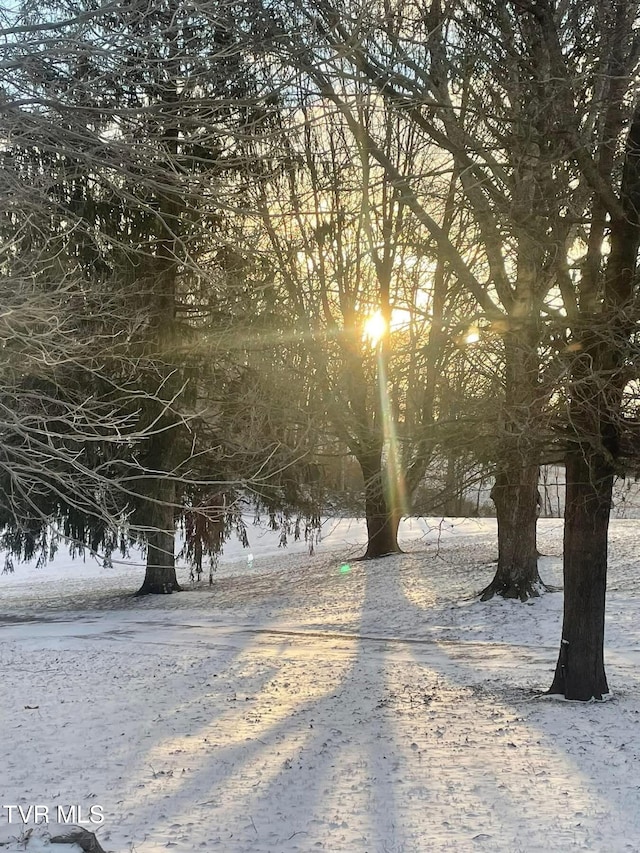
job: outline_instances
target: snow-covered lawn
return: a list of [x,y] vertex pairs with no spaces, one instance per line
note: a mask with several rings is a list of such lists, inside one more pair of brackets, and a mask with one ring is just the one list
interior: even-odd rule
[[[2,670],[0,749],[0,840],[8,851],[24,850],[22,821],[14,808],[9,824],[7,805],[45,805],[52,821],[58,806],[101,807],[105,822],[89,824],[105,850],[126,853],[217,851],[224,853],[409,853],[437,851],[640,851],[640,602],[639,597],[640,521],[613,522],[606,658],[612,701],[578,706],[539,696],[550,683],[560,638],[562,593],[550,593],[526,605],[498,600],[482,605],[472,596],[492,579],[496,523],[490,520],[413,522],[403,524],[404,555],[370,563],[354,562],[365,534],[360,522],[327,522],[324,539],[311,558],[301,542],[279,551],[276,536],[250,528],[252,560],[233,542],[212,583],[176,595],[134,600],[129,594],[141,584],[141,566],[118,564],[107,571],[93,561],[59,559],[42,570],[18,565],[15,575],[0,576],[0,663]],[[541,574],[549,583],[561,584],[561,521],[540,521]],[[35,829],[25,850],[69,853],[80,848],[47,844],[45,824]]]

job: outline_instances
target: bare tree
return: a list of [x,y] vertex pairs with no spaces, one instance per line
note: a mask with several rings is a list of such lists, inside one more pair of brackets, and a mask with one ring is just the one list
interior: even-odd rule
[[[431,231],[450,269],[477,300],[486,322],[504,342],[504,463],[497,473],[495,494],[499,520],[503,516],[499,569],[490,590],[524,598],[536,592],[535,511],[539,450],[549,441],[548,428],[563,365],[572,379],[568,392],[567,510],[565,520],[565,630],[553,691],[574,698],[598,697],[607,691],[602,658],[607,525],[612,479],[618,444],[620,401],[628,374],[622,370],[632,320],[637,250],[636,122],[638,50],[636,2],[613,0],[594,9],[582,3],[514,2],[502,6],[435,1],[427,5],[408,3],[387,6],[337,8],[323,1],[294,12],[311,23],[302,37],[290,42],[297,58],[348,118],[355,135],[363,131],[342,89],[345,78],[368,84],[413,121],[425,137],[446,151],[461,175],[462,201],[472,215],[484,258],[478,266],[457,250],[420,200],[419,183],[390,162],[378,145],[370,149],[417,218]],[[552,362],[541,364],[541,355],[552,353]]]
[[[477,310],[484,318],[484,327],[502,338],[505,362],[504,382],[505,394],[495,496],[499,526],[499,563],[496,579],[484,596],[499,593],[524,599],[539,592],[535,538],[538,466],[534,424],[544,395],[540,389],[539,363],[540,317],[553,282],[530,221],[523,213],[535,200],[536,175],[548,169],[547,159],[530,156],[526,134],[514,133],[508,153],[519,170],[517,180],[511,180],[512,170],[494,157],[495,146],[483,140],[497,129],[481,123],[482,116],[493,115],[482,77],[471,74],[472,60],[478,56],[477,45],[471,58],[459,49],[465,31],[434,4],[427,10],[406,4],[378,17],[378,10],[347,10],[338,17],[327,3],[293,12],[311,23],[305,33],[289,40],[293,61],[310,76],[326,101],[336,104],[356,139],[366,144],[370,156],[383,170],[407,212],[429,235],[448,274],[477,301]],[[432,145],[440,151],[439,171],[451,173],[455,202],[467,212],[465,241],[458,241],[452,233],[444,211],[430,208],[420,177],[393,161],[373,133],[360,120],[353,102],[354,80],[365,90],[374,91],[407,120],[423,145]],[[500,131],[525,125],[526,118],[513,112],[501,118]],[[540,210],[539,223],[553,214],[551,210]],[[511,214],[515,209],[523,212],[515,227]]]
[[[339,440],[357,460],[363,475],[368,540],[366,559],[398,552],[397,531],[401,515],[409,510],[411,496],[425,471],[436,444],[437,388],[444,356],[454,337],[445,335],[448,275],[437,263],[435,288],[428,282],[434,266],[431,240],[408,227],[410,214],[399,190],[384,180],[384,171],[370,155],[366,138],[353,139],[348,124],[317,89],[301,87],[288,95],[295,108],[285,117],[282,144],[285,165],[271,183],[262,185],[256,205],[261,213],[267,240],[267,256],[271,256],[281,287],[283,308],[306,355],[304,369],[309,373],[309,401],[316,425]],[[422,172],[425,184],[431,174],[433,203],[445,208],[444,218],[450,225],[453,218],[451,183],[438,180],[438,167],[430,163],[403,116],[386,112],[364,93],[354,106],[360,126],[381,137],[380,144],[402,170]]]

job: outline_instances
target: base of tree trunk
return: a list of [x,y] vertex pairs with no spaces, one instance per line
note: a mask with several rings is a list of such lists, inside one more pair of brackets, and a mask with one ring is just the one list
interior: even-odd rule
[[545,695],[561,697],[567,701],[591,702],[596,701],[606,701],[611,697],[604,669],[596,678],[597,684],[596,688],[585,687],[585,681],[571,678],[559,661],[553,681],[551,686]]
[[178,583],[175,568],[175,559],[174,555],[175,547],[172,510],[170,506],[161,508],[172,517],[162,519],[166,529],[157,529],[149,531],[147,539],[147,562],[144,581],[137,595],[158,594],[167,594],[182,591]]
[[[563,638],[552,684],[546,695],[560,696],[569,701],[602,701],[609,698],[610,694],[604,667],[602,647],[599,643],[595,653],[589,647],[590,636],[578,648],[577,654],[572,652],[572,644]],[[587,646],[586,653],[582,646]]]
[[174,592],[181,592],[182,588],[177,581],[149,581],[145,579],[145,581],[139,590],[134,594],[137,596],[143,596],[149,594],[170,594]]
[[368,548],[364,555],[355,558],[355,562],[365,561],[383,558],[406,553],[397,545],[394,549],[378,552],[377,550]]
[[584,697],[568,696],[563,690],[555,690],[549,689],[549,690],[540,694],[543,697],[552,697],[558,700],[567,702],[598,703],[610,701],[615,696],[610,692],[604,692],[597,696]]
[[546,586],[538,574],[537,580],[531,581],[518,581],[514,579],[503,581],[495,579],[485,588],[479,594],[480,601],[485,602],[491,599],[495,596],[499,596],[508,599],[518,599],[522,602],[539,597],[543,592],[554,591],[554,588]]

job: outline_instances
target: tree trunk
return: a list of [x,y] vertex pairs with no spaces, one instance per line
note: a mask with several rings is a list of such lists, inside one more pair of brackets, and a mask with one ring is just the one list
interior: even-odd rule
[[600,699],[608,693],[603,654],[604,638],[608,527],[613,483],[613,470],[602,453],[586,445],[576,445],[568,451],[566,459],[566,497],[564,535],[564,610],[561,646],[554,678],[549,693],[563,695],[568,699],[587,701],[593,698]]
[[522,465],[499,468],[491,495],[496,507],[498,530],[498,567],[493,580],[481,593],[481,600],[486,601],[496,595],[525,601],[532,597],[537,597],[543,585],[538,572],[536,535],[539,469],[537,465]]
[[537,280],[537,271],[533,262],[536,256],[534,249],[527,256],[522,249],[530,244],[523,237],[520,247],[518,274],[518,290],[521,297],[515,302],[504,339],[505,397],[503,407],[503,433],[495,450],[498,460],[495,483],[491,495],[496,507],[498,534],[498,567],[493,580],[480,594],[481,600],[486,601],[497,595],[522,601],[538,596],[543,586],[538,571],[536,538],[540,449],[536,441],[539,422],[541,393],[539,385],[539,334],[537,326],[531,319],[534,314],[532,302]]
[[391,505],[389,499],[382,467],[382,451],[373,451],[357,457],[364,477],[365,487],[365,512],[368,538],[366,551],[363,559],[374,559],[396,553],[401,553],[397,539],[400,516],[399,510]]
[[154,594],[164,594],[182,590],[177,581],[175,566],[175,532],[174,515],[175,485],[169,480],[161,482],[162,503],[150,504],[152,508],[150,512],[152,520],[147,536],[147,555],[145,579],[137,595]]
[[[624,215],[611,221],[602,313],[594,316],[593,291],[598,287],[597,277],[582,289],[581,298],[583,333],[578,339],[580,355],[574,363],[570,423],[576,436],[590,439],[569,444],[566,460],[566,495],[564,541],[564,610],[561,646],[554,678],[549,692],[577,700],[600,699],[609,692],[604,666],[604,633],[609,521],[614,474],[612,461],[618,457],[623,392],[629,377],[624,367],[628,358],[627,343],[635,334],[637,315],[637,260],[640,243],[640,104],[636,103],[627,139],[620,197]],[[593,264],[596,271],[601,261],[601,237],[605,218],[603,214],[602,225],[592,228]],[[623,29],[626,23],[620,18]]]
[[[174,360],[177,334],[176,323],[176,290],[179,262],[182,252],[180,237],[184,211],[184,201],[177,182],[168,177],[158,194],[157,201],[160,222],[149,284],[153,299],[149,333],[151,351],[163,380],[162,384],[165,401],[153,400],[150,406],[150,416],[158,432],[150,440],[147,456],[147,470],[161,473],[156,480],[151,479],[151,499],[142,510],[147,516],[147,559],[145,579],[138,595],[169,593],[180,590],[175,571],[175,518],[177,485],[172,473],[179,459],[180,447],[179,419],[175,414],[173,396],[179,389],[180,373]],[[167,123],[162,131],[163,143],[176,163],[179,155],[180,129],[176,107],[180,99],[179,90],[180,67],[178,41],[180,31],[172,26],[168,33],[166,70],[167,82],[161,93],[161,102],[166,108]]]

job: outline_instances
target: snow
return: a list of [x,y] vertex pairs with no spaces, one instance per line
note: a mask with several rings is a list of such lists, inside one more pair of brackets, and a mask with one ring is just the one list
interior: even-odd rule
[[[0,850],[34,853],[75,853],[77,846],[47,843],[53,826],[41,823],[25,843],[18,840],[34,823],[7,822],[6,804],[41,804],[54,816],[57,806],[103,807],[104,823],[85,823],[106,850],[121,853],[220,851],[224,853],[414,853],[424,851],[640,851],[640,612],[636,578],[640,551],[640,521],[612,522],[606,658],[612,698],[605,703],[558,703],[541,695],[551,682],[560,640],[562,593],[548,593],[527,604],[497,599],[482,604],[473,596],[492,579],[495,550],[495,520],[414,520],[403,523],[401,541],[407,553],[368,563],[357,562],[365,537],[361,521],[327,521],[313,557],[300,542],[278,550],[276,534],[250,528],[250,550],[231,542],[212,583],[190,587],[186,568],[179,571],[189,590],[177,595],[132,598],[143,574],[138,556],[105,570],[94,558],[71,561],[61,555],[43,569],[18,565],[14,575],[0,576],[0,664],[2,671],[0,766]],[[550,584],[561,585],[561,521],[540,520],[541,575]]]

